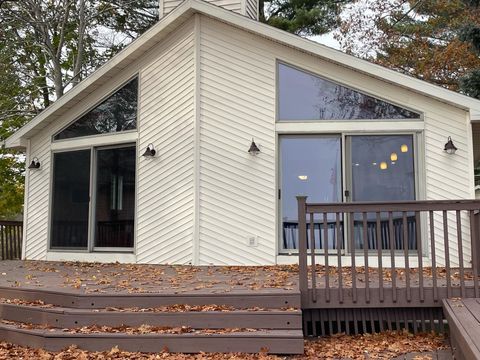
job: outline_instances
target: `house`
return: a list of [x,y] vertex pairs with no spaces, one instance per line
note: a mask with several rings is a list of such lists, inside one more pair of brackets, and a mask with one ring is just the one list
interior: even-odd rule
[[[255,265],[297,263],[298,232],[297,194],[309,195],[308,200],[320,203],[345,202],[474,199],[480,162],[480,101],[386,69],[259,22],[256,0],[200,1],[162,0],[160,6],[161,21],[5,141],[7,147],[26,149],[29,168],[26,175],[23,255],[24,259],[147,263]],[[415,217],[408,216],[408,229],[402,232],[403,221],[395,223],[396,230],[408,236],[412,249],[417,248]],[[343,232],[361,233],[361,222],[343,223]],[[323,219],[314,218],[314,230],[321,234]],[[336,247],[328,238],[328,247]]]

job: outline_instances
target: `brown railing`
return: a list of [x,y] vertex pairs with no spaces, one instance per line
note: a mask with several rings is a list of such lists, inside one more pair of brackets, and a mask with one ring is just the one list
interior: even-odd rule
[[0,248],[1,260],[12,260],[21,258],[22,241],[23,231],[23,225],[21,221],[0,221]]
[[383,202],[317,204],[306,203],[307,197],[298,197],[298,241],[300,272],[300,288],[302,295],[302,309],[381,307],[439,307],[443,298],[460,297],[479,297],[478,264],[480,257],[480,237],[479,219],[480,201],[473,200],[441,201]]

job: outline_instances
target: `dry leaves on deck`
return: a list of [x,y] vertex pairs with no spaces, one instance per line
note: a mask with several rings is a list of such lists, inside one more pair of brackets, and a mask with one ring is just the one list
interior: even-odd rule
[[[170,354],[166,348],[162,353],[153,354],[131,353],[122,351],[116,348],[103,352],[88,352],[72,347],[57,353],[31,349],[0,342],[0,359],[13,359],[66,360],[105,360],[109,359],[142,360],[164,359],[169,360],[270,360],[317,360],[349,359],[354,360],[377,359],[392,359],[404,354],[412,352],[430,352],[439,349],[446,348],[444,337],[436,334],[420,334],[414,335],[407,333],[384,332],[379,334],[354,336],[340,335],[322,338],[318,340],[306,341],[305,346],[305,355],[299,356],[279,356],[264,354],[196,354],[192,355],[184,354]],[[418,359],[429,359],[428,355],[418,355]]]

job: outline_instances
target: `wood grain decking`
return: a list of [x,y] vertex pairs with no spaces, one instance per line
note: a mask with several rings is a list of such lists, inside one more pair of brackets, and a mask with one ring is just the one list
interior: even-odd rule
[[480,359],[480,299],[476,298],[464,299],[457,298],[455,299],[447,299],[443,301],[444,310],[450,329],[450,338],[455,359],[464,360],[476,360]]

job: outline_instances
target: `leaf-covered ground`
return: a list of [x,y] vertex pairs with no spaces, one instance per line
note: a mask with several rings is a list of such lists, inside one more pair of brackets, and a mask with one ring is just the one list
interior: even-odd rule
[[97,360],[115,359],[138,360],[156,359],[179,360],[221,360],[234,359],[251,360],[255,359],[270,360],[332,359],[350,359],[354,360],[377,359],[392,359],[401,358],[401,355],[409,353],[419,353],[413,358],[420,360],[433,359],[437,350],[448,348],[444,337],[433,333],[413,335],[405,332],[398,333],[392,332],[384,332],[379,334],[354,336],[340,335],[327,337],[316,340],[306,340],[305,345],[305,354],[297,356],[277,356],[264,353],[256,354],[197,354],[193,355],[169,353],[167,349],[160,353],[153,354],[135,353],[124,352],[116,348],[103,352],[89,352],[73,347],[60,352],[50,352],[43,350],[37,350],[5,343],[0,343],[0,359],[27,359],[50,360]]

